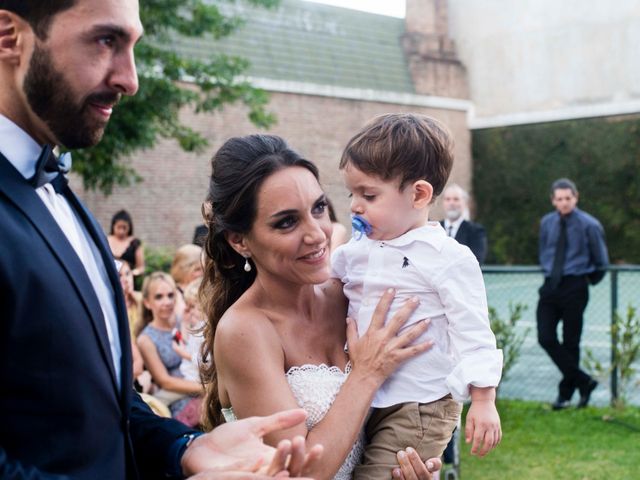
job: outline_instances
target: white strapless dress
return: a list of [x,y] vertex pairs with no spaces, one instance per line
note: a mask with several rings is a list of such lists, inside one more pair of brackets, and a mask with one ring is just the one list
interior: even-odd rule
[[[344,372],[334,365],[330,367],[324,364],[318,365],[306,365],[293,367],[286,373],[286,377],[299,406],[307,412],[306,426],[308,430],[312,430],[316,424],[322,420],[334,401],[336,396],[350,371],[349,363]],[[354,467],[360,463],[364,449],[363,433],[362,432],[333,480],[351,480]],[[236,418],[232,408],[222,409],[222,414],[227,422],[235,420]]]

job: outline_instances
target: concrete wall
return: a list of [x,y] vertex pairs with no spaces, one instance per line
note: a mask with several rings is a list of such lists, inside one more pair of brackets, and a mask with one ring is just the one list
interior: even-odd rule
[[[97,217],[106,230],[114,212],[123,207],[132,214],[136,235],[149,245],[174,247],[191,240],[194,227],[201,222],[200,207],[206,195],[212,153],[229,137],[254,133],[258,130],[247,120],[245,108],[233,106],[218,114],[208,115],[184,114],[184,121],[205,135],[210,140],[210,146],[204,154],[189,154],[181,151],[177,145],[169,141],[161,141],[153,150],[141,153],[131,160],[133,167],[147,180],[135,187],[115,190],[113,195],[107,198],[97,193],[80,191],[80,195]],[[337,168],[342,150],[349,138],[368,120],[375,115],[390,112],[420,112],[436,117],[450,128],[456,140],[456,159],[452,179],[469,189],[471,181],[470,133],[467,126],[466,111],[406,105],[287,93],[272,93],[269,109],[277,114],[278,124],[268,132],[284,137],[294,149],[319,165],[324,186],[336,206],[341,222],[348,224],[348,199]],[[78,189],[77,178],[73,185]]]
[[449,0],[450,33],[456,44],[458,55],[467,69],[470,87],[470,97],[476,106],[471,126],[476,128],[561,119],[640,112],[640,0],[523,0]]

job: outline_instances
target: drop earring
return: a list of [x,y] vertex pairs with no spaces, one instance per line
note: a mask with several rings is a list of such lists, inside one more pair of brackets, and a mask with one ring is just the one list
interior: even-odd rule
[[245,262],[244,267],[243,267],[245,272],[250,272],[252,269],[251,265],[249,262],[249,256],[245,257]]

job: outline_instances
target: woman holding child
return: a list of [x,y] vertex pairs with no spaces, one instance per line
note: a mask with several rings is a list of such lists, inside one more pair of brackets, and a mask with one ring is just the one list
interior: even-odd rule
[[[308,410],[307,424],[291,430],[266,436],[265,441],[273,446],[284,438],[304,434],[309,442],[326,445],[323,461],[309,476],[319,479],[349,479],[363,451],[361,434],[373,396],[384,381],[402,362],[430,348],[430,342],[412,344],[427,328],[427,322],[421,322],[398,335],[399,329],[418,304],[411,299],[385,324],[386,313],[393,298],[393,290],[386,291],[376,309],[370,328],[359,337],[354,322],[348,320],[345,328],[346,303],[340,282],[330,279],[329,261],[331,228],[326,199],[320,186],[316,167],[290,149],[282,139],[272,136],[255,135],[228,140],[215,155],[207,207],[208,238],[206,244],[207,259],[203,289],[209,321],[205,329],[204,357],[214,351],[214,362],[206,363],[204,373],[208,386],[206,407],[208,420],[213,425],[220,423],[222,414],[229,419],[268,414],[300,406]],[[397,454],[406,478],[432,478],[425,466],[413,450]],[[400,469],[395,469],[392,475],[401,478]],[[438,466],[439,460],[431,459],[431,464]]]

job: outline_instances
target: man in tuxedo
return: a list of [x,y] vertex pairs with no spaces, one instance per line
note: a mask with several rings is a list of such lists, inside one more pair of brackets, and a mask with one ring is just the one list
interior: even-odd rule
[[[567,408],[576,389],[581,395],[577,405],[580,409],[588,404],[591,395],[598,382],[579,368],[580,352],[580,341],[583,325],[583,314],[589,299],[589,283],[596,284],[603,278],[609,262],[603,227],[596,218],[577,208],[578,192],[574,182],[563,177],[553,183],[551,189],[551,201],[556,210],[542,217],[540,227],[539,260],[546,279],[539,291],[539,300],[537,308],[537,320],[538,340],[562,374],[558,396],[551,406],[555,411]],[[562,343],[558,341],[557,326],[562,319]]]
[[[265,418],[240,421],[202,435],[173,420],[157,418],[132,389],[131,350],[126,310],[114,261],[100,227],[67,185],[68,158],[57,158],[51,151],[56,144],[70,149],[90,147],[99,141],[121,95],[133,95],[138,88],[133,49],[142,32],[136,0],[0,0],[0,479],[99,479],[180,478],[213,468],[217,479],[234,477],[234,471],[255,471],[261,462],[268,466],[271,457],[275,456],[270,468],[241,478],[266,478],[283,469],[288,453],[296,466],[292,474],[300,474],[305,458],[304,438],[280,445],[278,451],[263,445],[260,438],[269,432],[290,427],[304,420],[304,411],[291,411]],[[317,461],[319,449],[313,450],[306,460]]]
[[461,244],[470,248],[480,264],[484,263],[487,252],[487,239],[484,227],[482,225],[467,220],[469,212],[468,207],[469,194],[457,184],[451,184],[444,191],[442,196],[445,215],[445,219],[441,222],[448,236],[453,237]]

